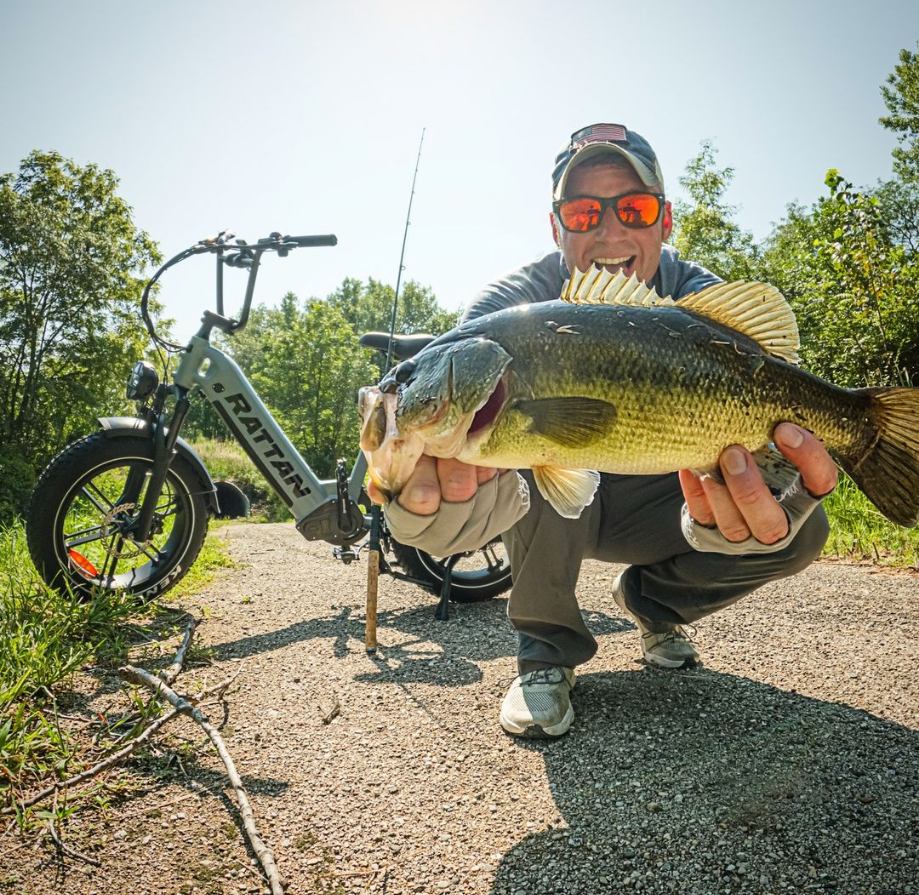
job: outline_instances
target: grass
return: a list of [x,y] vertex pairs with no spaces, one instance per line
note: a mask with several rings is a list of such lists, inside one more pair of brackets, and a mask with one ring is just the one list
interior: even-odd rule
[[[148,641],[155,622],[171,613],[160,604],[146,604],[121,592],[98,591],[92,599],[82,601],[70,592],[49,589],[39,578],[28,555],[23,527],[18,521],[0,529],[0,807],[15,807],[16,792],[33,790],[53,776],[67,776],[86,763],[93,728],[62,721],[57,699],[72,699],[76,674],[88,666],[117,667],[140,636]],[[233,565],[218,530],[209,534],[196,563],[167,599],[198,592],[213,576],[218,569]],[[168,638],[176,626],[166,623]],[[20,826],[28,823],[28,816],[19,817]]]
[[910,567],[919,570],[919,528],[907,529],[898,526],[885,519],[848,477],[840,472],[840,480],[836,490],[825,502],[832,530],[823,555],[858,561],[869,561],[879,565],[895,567]]

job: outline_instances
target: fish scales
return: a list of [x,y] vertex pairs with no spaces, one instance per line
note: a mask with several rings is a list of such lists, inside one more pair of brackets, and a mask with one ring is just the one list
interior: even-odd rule
[[701,471],[716,470],[722,449],[738,442],[753,451],[766,475],[785,476],[770,444],[776,424],[787,420],[812,431],[887,518],[906,526],[919,522],[919,388],[842,389],[797,367],[797,327],[791,309],[774,287],[758,283],[720,284],[673,302],[634,280],[593,270],[572,278],[560,300],[510,308],[462,324],[389,372],[379,386],[361,390],[362,442],[374,483],[391,497],[398,494],[422,453],[483,466],[532,469],[538,487],[561,515],[576,517],[591,499],[598,483],[597,471],[625,474],[661,474],[686,468]]
[[[711,469],[724,446],[741,442],[753,451],[767,443],[776,424],[792,415],[796,423],[823,432],[828,447],[838,447],[854,440],[868,400],[826,383],[778,359],[767,356],[756,344],[680,308],[621,308],[548,302],[502,311],[460,326],[456,337],[486,337],[500,345],[513,359],[508,369],[508,406],[486,439],[469,441],[458,458],[475,464],[515,467],[550,462],[625,474],[657,474],[681,468]],[[607,402],[615,408],[615,420],[604,437],[580,448],[563,448],[551,438],[533,432],[531,417],[514,400],[585,397]]]

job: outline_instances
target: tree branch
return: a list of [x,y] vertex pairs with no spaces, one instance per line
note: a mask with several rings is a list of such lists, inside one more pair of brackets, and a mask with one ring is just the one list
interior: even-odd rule
[[272,895],[283,895],[284,889],[272,852],[260,837],[255,826],[254,815],[246,791],[232,759],[221,736],[204,714],[189,702],[181,697],[163,681],[144,670],[131,666],[126,666],[118,670],[123,679],[147,688],[166,699],[177,711],[188,715],[199,724],[207,734],[224,763],[231,783],[236,793],[244,826],[250,842],[268,878]]

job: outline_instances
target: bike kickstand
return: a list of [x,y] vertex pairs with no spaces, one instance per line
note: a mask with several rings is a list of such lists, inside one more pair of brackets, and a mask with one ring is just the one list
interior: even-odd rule
[[452,570],[456,563],[462,558],[462,554],[455,554],[446,561],[444,568],[444,576],[441,590],[440,599],[435,611],[435,617],[439,620],[445,620],[449,619],[449,604],[452,582]]

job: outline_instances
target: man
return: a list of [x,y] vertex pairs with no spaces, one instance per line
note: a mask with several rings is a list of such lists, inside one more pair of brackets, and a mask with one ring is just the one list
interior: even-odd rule
[[[455,460],[422,456],[401,494],[385,510],[394,538],[439,554],[473,548],[502,532],[512,565],[514,583],[507,614],[518,635],[518,675],[503,701],[499,722],[512,735],[560,737],[575,718],[569,695],[575,681],[574,668],[592,658],[598,646],[583,621],[574,593],[583,557],[630,564],[613,585],[613,601],[636,622],[645,661],[670,669],[695,663],[699,656],[684,626],[733,603],[765,583],[797,573],[819,556],[829,531],[820,500],[836,487],[836,466],[817,439],[796,425],[781,423],[773,434],[777,446],[801,473],[793,488],[776,497],[766,485],[749,452],[739,444],[726,448],[719,459],[724,483],[686,471],[664,476],[602,475],[596,497],[577,520],[563,518],[542,498],[528,470],[520,474],[529,485],[528,494],[516,472],[472,467]],[[636,277],[674,300],[721,281],[713,273],[680,259],[674,248],[664,245],[672,230],[672,216],[656,154],[645,139],[621,125],[597,124],[578,130],[558,153],[553,173],[552,231],[558,250],[491,283],[468,305],[466,320],[522,303],[557,299],[570,272],[595,265]]]

